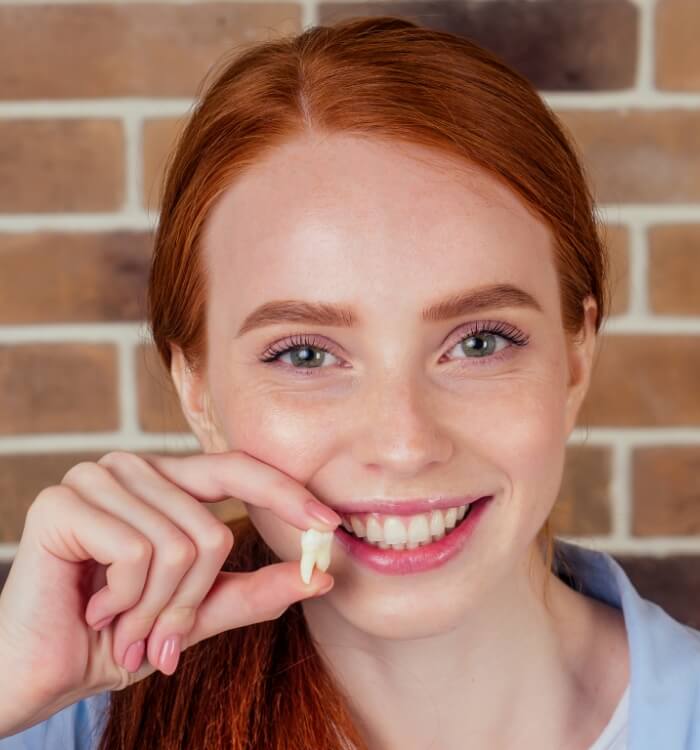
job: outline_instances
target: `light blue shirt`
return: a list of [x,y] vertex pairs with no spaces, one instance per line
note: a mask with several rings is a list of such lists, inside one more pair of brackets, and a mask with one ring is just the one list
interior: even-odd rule
[[[675,620],[656,604],[641,597],[620,565],[611,555],[558,539],[555,543],[557,554],[565,556],[574,573],[578,589],[587,595],[609,604],[623,611],[630,649],[630,674],[628,750],[700,750],[700,632]],[[103,730],[110,693],[108,691],[90,697],[65,708],[48,719],[13,736],[0,740],[0,750],[95,750]]]

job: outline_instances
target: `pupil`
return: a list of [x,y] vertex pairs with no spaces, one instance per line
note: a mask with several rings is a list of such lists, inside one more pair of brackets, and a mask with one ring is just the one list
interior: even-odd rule
[[292,352],[292,357],[296,363],[307,364],[316,360],[320,360],[322,352],[315,352],[309,347],[300,347]]
[[[493,350],[493,346],[489,346],[492,344],[494,338],[492,334],[482,334],[478,336],[472,336],[465,340],[464,342],[467,351],[476,351],[480,353],[485,352],[483,351],[489,352]],[[478,345],[475,346],[469,342],[487,341],[484,345]]]

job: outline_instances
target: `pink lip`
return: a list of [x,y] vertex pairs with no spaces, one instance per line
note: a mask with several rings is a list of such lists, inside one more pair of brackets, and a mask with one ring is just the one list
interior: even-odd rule
[[338,504],[333,503],[332,507],[338,514],[377,513],[397,515],[412,515],[430,511],[434,509],[446,509],[472,503],[486,496],[439,496],[427,498],[366,501],[361,500]]
[[485,496],[473,503],[473,507],[463,521],[453,531],[437,541],[424,546],[409,550],[382,549],[362,541],[345,530],[342,525],[335,529],[335,537],[348,554],[362,564],[379,572],[391,575],[401,575],[426,571],[441,566],[458,554],[467,542],[493,496]]

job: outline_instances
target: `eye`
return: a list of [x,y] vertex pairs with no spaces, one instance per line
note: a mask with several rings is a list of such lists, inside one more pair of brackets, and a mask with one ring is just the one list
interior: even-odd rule
[[[449,351],[458,349],[466,355],[454,359],[479,360],[479,364],[497,361],[509,354],[513,347],[522,347],[528,344],[529,337],[512,326],[501,322],[486,321],[470,324],[466,334],[463,330],[460,337]],[[340,355],[334,354],[332,346],[314,337],[296,336],[274,345],[264,352],[259,361],[266,363],[274,363],[289,354],[290,361],[284,364],[303,375],[313,375],[312,370],[325,369],[321,366],[325,364],[328,356],[338,360]],[[497,339],[508,342],[504,347],[498,348]]]
[[322,346],[317,339],[300,336],[284,341],[272,347],[261,356],[261,362],[274,362],[289,354],[291,359],[289,365],[296,370],[305,370],[322,369],[320,365],[324,363],[327,355],[335,357],[328,346]]
[[[464,353],[465,357],[456,357],[460,359],[499,360],[508,354],[512,347],[521,347],[526,345],[529,340],[527,336],[514,327],[498,322],[487,321],[476,324],[471,324],[472,328],[464,332],[451,351],[457,350]],[[507,343],[498,349],[498,339]]]

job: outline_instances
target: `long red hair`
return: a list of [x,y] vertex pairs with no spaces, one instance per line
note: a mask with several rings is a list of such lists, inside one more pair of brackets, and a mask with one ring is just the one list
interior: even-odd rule
[[[212,205],[238,176],[272,149],[307,130],[351,133],[433,147],[463,162],[474,163],[503,180],[552,230],[564,330],[574,337],[583,325],[583,300],[590,294],[598,304],[597,332],[609,308],[608,259],[604,239],[580,160],[561,124],[529,82],[488,51],[466,39],[392,16],[360,17],[251,45],[235,54],[202,90],[167,164],[149,283],[149,314],[154,340],[166,368],[170,370],[171,344],[179,345],[193,369],[206,364],[204,309],[207,286],[201,256],[201,232]],[[175,675],[167,677],[158,672],[125,690],[113,692],[100,750],[186,749],[233,750],[342,750],[367,747],[353,722],[346,697],[325,668],[308,630],[299,602],[275,620],[225,632],[185,650]],[[246,517],[229,523],[236,538],[224,571],[250,571],[279,560]],[[553,536],[549,518],[536,538],[548,570],[553,569]]]

